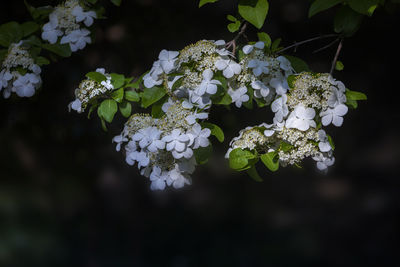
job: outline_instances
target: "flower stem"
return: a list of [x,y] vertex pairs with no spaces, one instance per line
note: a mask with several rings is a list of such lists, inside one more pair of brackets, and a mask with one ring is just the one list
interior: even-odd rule
[[234,39],[226,43],[226,47],[228,50],[231,46],[232,48],[232,54],[235,55],[236,49],[236,43],[239,38],[245,33],[248,24],[246,21],[241,28],[239,32],[234,38]]
[[327,38],[336,37],[339,35],[337,34],[325,34],[327,35],[323,35],[316,37],[312,38],[299,42],[295,42],[294,44],[284,48],[276,52],[277,53],[281,53],[290,49],[293,48],[297,49],[299,46],[304,44],[318,40],[324,39]]
[[337,50],[334,58],[332,62],[330,73],[330,75],[332,75],[335,69],[336,64],[342,48],[343,46],[343,39],[341,39],[337,48]]

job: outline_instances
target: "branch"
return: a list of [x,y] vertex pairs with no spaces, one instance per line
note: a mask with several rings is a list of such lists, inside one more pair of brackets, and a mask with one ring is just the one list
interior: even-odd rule
[[326,34],[328,35],[323,35],[316,37],[312,38],[299,42],[295,42],[294,44],[280,50],[275,53],[281,53],[290,49],[293,48],[297,49],[299,46],[304,44],[318,40],[327,38],[336,37],[339,35],[337,34]]
[[234,39],[226,43],[226,49],[230,49],[228,48],[232,47],[232,53],[234,56],[236,49],[236,42],[245,32],[248,24],[246,21],[241,28],[239,32],[234,38]]
[[312,52],[314,54],[322,51],[330,47],[336,43],[337,42],[341,40],[338,38],[336,39],[332,42],[323,47],[316,50]]
[[341,39],[339,45],[338,45],[336,53],[334,58],[332,62],[331,70],[330,71],[330,75],[332,75],[334,71],[336,64],[337,61],[340,54],[341,50],[343,46],[343,39]]

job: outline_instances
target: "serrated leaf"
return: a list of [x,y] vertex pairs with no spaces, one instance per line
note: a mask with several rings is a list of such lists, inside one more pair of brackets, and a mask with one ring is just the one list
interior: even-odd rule
[[304,72],[304,71],[307,72],[311,71],[307,63],[303,60],[299,58],[294,56],[284,55],[284,57],[288,59],[290,62],[293,68],[297,73]]
[[261,160],[268,169],[274,172],[278,170],[279,168],[279,163],[278,156],[277,152],[273,151],[274,152],[269,152],[260,156]]
[[255,167],[255,165],[252,165],[250,169],[246,170],[246,171],[251,178],[255,181],[258,182],[262,182],[263,180],[258,173]]
[[43,44],[42,46],[43,48],[52,52],[62,57],[70,57],[72,53],[69,44]]
[[197,164],[199,164],[199,165],[207,163],[209,158],[212,153],[213,149],[212,150],[212,145],[210,142],[210,145],[206,147],[198,147],[200,148],[193,150],[194,154]]
[[99,83],[101,83],[103,81],[107,80],[106,76],[101,73],[97,72],[90,72],[85,75],[86,77],[95,81]]
[[239,1],[238,10],[239,14],[247,21],[249,22],[257,28],[260,29],[263,25],[265,21],[269,8],[269,4],[267,0],[241,0]]
[[132,106],[129,102],[125,101],[123,101],[119,106],[120,113],[126,118],[128,118],[131,114],[132,110]]
[[119,89],[112,92],[111,96],[116,102],[121,103],[124,98],[124,89],[122,88]]
[[110,123],[111,123],[114,117],[114,116],[118,109],[118,106],[116,101],[111,99],[107,99],[103,101],[98,108],[98,114],[106,121]]
[[206,122],[202,122],[201,125],[203,128],[207,128],[211,130],[211,135],[214,135],[218,140],[218,141],[222,143],[224,140],[224,134],[222,129],[218,126],[212,123]]
[[272,41],[270,37],[267,33],[263,32],[259,32],[258,34],[257,32],[257,35],[260,41],[263,41],[266,47],[269,48],[271,47]]
[[208,3],[214,3],[218,1],[219,0],[200,0],[199,4],[199,8]]
[[151,88],[147,88],[141,93],[142,105],[143,108],[147,108],[148,107],[162,98],[166,93],[165,89],[161,87],[153,87]]
[[343,2],[345,0],[315,0],[310,7],[308,15],[309,19],[310,18],[316,14],[335,6],[338,4]]
[[138,102],[140,99],[140,97],[138,93],[134,91],[130,90],[126,90],[125,93],[125,99],[132,102]]
[[113,85],[114,89],[116,89],[120,88],[124,85],[125,79],[124,75],[115,73],[112,73],[110,74],[111,78],[111,84]]

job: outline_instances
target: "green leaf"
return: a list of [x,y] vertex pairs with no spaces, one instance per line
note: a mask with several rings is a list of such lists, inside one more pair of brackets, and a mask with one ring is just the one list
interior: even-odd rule
[[224,94],[220,96],[212,97],[213,103],[213,104],[224,105],[230,105],[232,103],[232,99],[230,95],[228,93],[224,93]]
[[222,143],[224,140],[224,134],[222,129],[218,126],[212,123],[206,122],[202,122],[201,125],[203,128],[207,128],[211,130],[211,135],[214,135],[218,140],[218,141]]
[[357,101],[353,100],[347,100],[345,104],[349,107],[355,109],[359,106],[358,105]]
[[233,33],[239,30],[241,24],[240,21],[237,20],[236,22],[228,24],[227,27],[230,32]]
[[111,1],[114,5],[119,6],[121,5],[121,0],[111,0]]
[[209,158],[212,153],[212,145],[210,142],[210,145],[206,147],[198,147],[200,148],[193,150],[194,154],[197,164],[199,164],[199,165],[207,163]]
[[151,106],[152,110],[151,109],[151,114],[153,118],[160,118],[165,114],[162,109],[163,104],[168,100],[168,95],[165,96],[156,102]]
[[149,107],[151,105],[156,102],[163,97],[166,93],[165,89],[161,87],[153,87],[151,88],[147,88],[141,93],[142,103],[142,107],[145,108]]
[[279,46],[282,40],[283,39],[279,38],[277,39],[272,43],[271,47],[271,51],[274,52],[279,50]]
[[208,3],[214,3],[218,1],[219,0],[200,0],[199,4],[199,8]]
[[48,19],[49,14],[53,11],[53,7],[49,6],[44,6],[36,8],[32,6],[25,0],[24,1],[25,5],[27,8],[33,19],[37,20],[44,19]]
[[244,150],[240,148],[235,148],[237,149],[232,150],[229,155],[229,164],[232,169],[239,171],[245,170],[251,168],[252,163],[254,165],[257,160],[256,156],[251,152],[247,150]]
[[132,105],[128,102],[127,101],[123,101],[119,106],[120,113],[126,118],[128,118],[131,114],[132,109]]
[[116,102],[121,103],[124,98],[124,89],[122,88],[119,89],[112,92],[111,96]]
[[38,57],[36,57],[35,60],[36,64],[40,65],[38,66],[46,65],[50,64],[50,62],[47,58],[40,56]]
[[62,57],[70,57],[72,53],[69,44],[43,44],[42,46],[43,48],[52,52]]
[[39,25],[36,23],[32,21],[29,21],[22,24],[21,23],[21,28],[23,33],[23,37],[29,36],[30,35],[35,32],[39,29]]
[[125,93],[125,99],[132,102],[137,102],[141,99],[140,98],[139,94],[135,91],[130,90],[126,90]]
[[363,93],[355,91],[352,91],[348,89],[346,91],[346,96],[347,100],[352,100],[356,101],[363,100],[367,100],[367,96]]
[[336,70],[341,71],[344,69],[344,64],[340,61],[338,60],[336,63],[335,68]]
[[95,81],[99,83],[101,83],[101,82],[106,80],[107,79],[106,76],[105,77],[102,73],[96,72],[90,72],[85,75],[86,77]]
[[293,89],[295,84],[296,79],[296,75],[289,75],[287,79],[288,85],[291,89]]
[[307,72],[311,71],[307,63],[303,60],[299,58],[294,56],[284,55],[284,57],[288,59],[290,62],[294,70],[298,73],[303,72]]
[[111,99],[105,99],[100,105],[98,109],[98,114],[106,121],[110,123],[111,123],[113,119],[116,112],[117,112],[118,106],[116,101]]
[[283,152],[287,152],[291,150],[293,147],[294,146],[286,142],[282,141],[280,144],[280,148]]
[[110,74],[111,78],[111,82],[115,90],[116,89],[117,89],[123,86],[125,81],[125,79],[124,75],[115,73],[112,73]]
[[268,169],[274,172],[278,170],[279,168],[279,160],[277,152],[273,151],[274,152],[269,152],[265,154],[261,155],[261,160]]
[[382,0],[349,0],[349,6],[355,11],[361,14],[365,15],[372,16],[375,10],[379,5],[381,1]]
[[255,181],[258,182],[262,182],[263,180],[259,175],[255,167],[255,165],[253,165],[246,171],[251,178]]
[[0,45],[7,47],[12,43],[16,43],[22,39],[23,37],[23,31],[19,24],[13,21],[0,25]]
[[241,0],[239,1],[238,10],[239,14],[247,21],[249,22],[257,28],[260,29],[263,25],[267,15],[269,8],[269,4],[267,0]]
[[0,62],[2,62],[8,53],[8,50],[6,49],[0,49]]
[[231,15],[227,15],[227,19],[232,22],[236,22],[237,20],[237,18]]
[[328,141],[333,151],[334,149],[335,151],[335,145],[331,136],[329,135],[327,135],[328,139]]
[[265,45],[267,48],[271,47],[272,41],[270,37],[267,33],[263,32],[259,32],[258,34],[257,32],[257,35],[260,41],[263,41]]
[[136,81],[132,83],[129,83],[123,87],[127,88],[130,88],[139,89],[140,85],[141,82],[142,84],[143,78],[148,72],[145,72],[145,73],[141,75],[138,79],[134,80]]
[[310,18],[316,14],[328,9],[344,1],[345,0],[315,0],[310,7],[308,15],[309,19]]
[[344,34],[344,35],[348,37],[353,35],[359,28],[362,22],[363,17],[364,16],[356,12],[347,6],[342,6],[340,10],[336,13],[334,20],[334,28],[335,32]]

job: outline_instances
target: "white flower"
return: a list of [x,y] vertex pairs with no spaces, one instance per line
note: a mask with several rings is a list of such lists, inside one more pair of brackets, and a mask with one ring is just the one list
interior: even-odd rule
[[196,149],[200,147],[206,147],[210,145],[208,137],[210,136],[211,132],[211,130],[207,128],[202,129],[200,124],[195,124],[189,133],[189,135],[192,135],[192,137],[194,140],[193,149]]
[[286,127],[289,128],[295,128],[301,131],[306,131],[311,127],[316,127],[316,123],[313,119],[315,116],[315,110],[311,108],[306,108],[302,105],[300,104],[295,107],[295,108],[293,112],[289,115],[289,117],[286,122]]
[[88,35],[90,34],[90,31],[86,29],[78,29],[73,31],[72,31],[67,35],[62,37],[60,41],[60,44],[64,44],[68,43],[70,46],[72,52],[76,52],[78,50],[83,49],[86,45],[87,43],[91,43],[91,39]]
[[253,45],[246,45],[243,47],[243,51],[246,55],[252,52],[254,48],[254,47],[259,49],[263,49],[265,45],[265,43],[261,41],[258,42]]
[[323,130],[319,130],[318,133],[319,139],[320,141],[318,145],[321,152],[327,152],[331,150],[332,148],[329,142],[329,140],[327,136],[325,131]]
[[328,100],[328,105],[333,108],[337,106],[337,105],[344,104],[346,101],[347,100],[345,94],[341,91],[334,87],[331,87],[332,93]]
[[271,87],[275,88],[277,96],[278,95],[282,95],[286,94],[289,88],[287,81],[285,78],[281,79],[277,78],[272,78],[270,82]]
[[175,169],[169,171],[167,178],[167,183],[169,186],[171,185],[176,189],[182,188],[185,184],[190,184],[190,180],[185,177],[179,170]]
[[72,9],[71,14],[76,17],[76,22],[81,22],[83,21],[85,25],[89,27],[90,26],[93,24],[93,19],[97,17],[96,14],[96,12],[92,11],[84,12],[82,7],[78,5]]
[[164,190],[166,186],[165,182],[167,174],[168,173],[162,172],[161,168],[154,166],[150,175],[150,180],[152,181],[151,186],[150,185],[151,190]]
[[257,59],[253,59],[248,62],[248,67],[253,69],[253,74],[256,76],[258,76],[262,74],[262,73],[267,74],[269,73],[269,68],[268,70],[269,63],[266,61],[262,61]]
[[251,84],[251,85],[254,90],[254,96],[258,98],[267,97],[270,92],[270,89],[263,83],[259,81],[253,81]]
[[23,97],[30,97],[34,95],[35,91],[35,87],[39,86],[41,82],[40,76],[36,75],[32,73],[28,73],[26,74],[18,77],[13,83],[14,89],[18,96]]
[[62,31],[58,29],[56,25],[54,25],[54,21],[51,20],[43,26],[43,31],[41,35],[41,37],[44,41],[45,40],[49,41],[50,44],[54,44],[57,42],[58,38],[58,37],[63,35],[63,33]]
[[193,158],[186,159],[182,159],[177,161],[177,166],[176,166],[179,171],[184,172],[190,174],[191,174],[195,171],[196,161],[195,157],[191,157]]
[[6,88],[8,86],[8,82],[13,78],[12,74],[8,71],[7,72],[4,68],[0,73],[0,92],[2,88]]
[[127,138],[122,135],[118,135],[116,136],[112,139],[112,143],[113,142],[117,143],[116,147],[116,151],[120,151],[121,147],[121,145],[123,142],[127,142],[128,140],[128,138]]
[[233,77],[235,74],[239,74],[241,71],[241,67],[239,64],[232,60],[228,59],[219,59],[215,64],[216,68],[219,70],[223,71],[223,73],[224,77],[228,78],[228,79]]
[[[72,109],[73,110],[77,111],[79,113],[83,112],[82,111],[82,102],[78,99],[76,99],[68,105],[69,111]],[[118,149],[117,151],[119,151]]]
[[335,161],[335,158],[331,156],[329,157],[325,157],[321,152],[320,155],[314,156],[313,158],[316,162],[317,160],[317,168],[322,171],[327,170],[328,167],[333,165]]
[[176,67],[177,57],[179,54],[179,52],[175,51],[168,51],[164,49],[160,52],[159,57],[160,64],[164,72],[168,74],[169,73]]
[[288,107],[286,104],[287,100],[287,95],[283,94],[280,98],[277,98],[271,105],[271,109],[275,114],[275,118],[278,122],[282,122],[284,118],[285,117],[287,116],[289,112]]
[[139,142],[139,146],[143,149],[146,148],[151,152],[155,152],[159,149],[164,149],[165,147],[165,142],[159,139],[162,132],[155,127],[149,127],[147,128],[141,129],[136,133],[132,136],[132,140],[137,141]]
[[276,58],[280,63],[280,68],[284,70],[284,71],[288,71],[292,72],[293,70],[293,69],[290,62],[287,58],[283,56],[280,56]]
[[183,155],[185,158],[189,158],[192,156],[193,152],[189,147],[188,149],[188,145],[190,141],[190,137],[187,135],[183,133],[178,129],[174,129],[170,134],[163,137],[162,139],[166,144],[166,150],[168,151],[172,151],[172,155],[176,158],[178,159],[182,157]]
[[209,95],[199,95],[194,91],[189,91],[189,98],[191,102],[192,103],[197,105],[198,107],[203,109],[209,107],[211,104],[211,100]]
[[243,102],[247,102],[249,100],[249,96],[245,93],[247,93],[247,88],[244,86],[236,90],[232,90],[231,87],[228,91],[229,96],[230,95],[232,99],[232,103],[235,103],[236,107],[240,108]]
[[208,113],[203,112],[201,113],[197,113],[197,111],[196,111],[190,115],[188,115],[185,119],[188,123],[189,124],[191,125],[196,123],[196,119],[207,119],[208,117]]
[[322,125],[326,126],[332,123],[334,125],[338,127],[340,127],[343,123],[343,116],[348,112],[348,108],[345,104],[340,104],[336,106],[333,109],[329,108],[327,110],[320,113],[322,124]]
[[213,95],[214,94],[217,92],[217,85],[221,85],[221,82],[217,80],[212,80],[213,74],[213,73],[210,69],[206,69],[202,74],[203,78],[202,82],[196,90],[196,93],[199,95],[203,95],[206,93]]
[[127,154],[126,160],[129,165],[133,165],[135,162],[135,160],[138,164],[138,168],[147,167],[150,162],[150,160],[145,152],[141,151],[142,152],[134,151]]
[[151,73],[147,73],[143,78],[144,86],[147,88],[151,88],[155,86],[155,85],[159,85],[162,84],[163,80],[161,79],[156,80],[149,74]]

